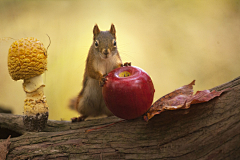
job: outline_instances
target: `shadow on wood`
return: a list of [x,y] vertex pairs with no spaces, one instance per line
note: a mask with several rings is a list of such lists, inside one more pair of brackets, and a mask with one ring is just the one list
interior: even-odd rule
[[43,132],[29,132],[25,131],[22,121],[22,116],[9,114],[0,114],[0,133],[5,132],[4,129],[16,134],[14,138],[12,135],[10,150],[7,159],[156,159],[171,160],[175,159],[184,160],[203,159],[210,160],[214,159],[219,160],[224,159],[240,159],[240,76],[234,80],[212,89],[221,90],[227,88],[232,88],[231,90],[216,98],[208,102],[191,106],[188,110],[165,111],[154,117],[147,123],[141,118],[122,122],[103,128],[94,130],[90,132],[86,132],[86,130],[107,125],[122,120],[116,117],[104,118],[76,123],[72,123],[64,121],[48,121],[47,126]]

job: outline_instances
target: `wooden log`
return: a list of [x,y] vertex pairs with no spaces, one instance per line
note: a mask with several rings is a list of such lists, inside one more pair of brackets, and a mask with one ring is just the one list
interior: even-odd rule
[[[64,121],[55,121],[49,120],[46,127],[43,132],[29,132],[25,131],[22,120],[22,116],[9,114],[0,114],[0,138],[6,138],[3,133],[7,132],[12,135],[10,149],[6,159],[31,159],[35,160],[40,159],[57,159],[61,160],[70,159],[140,159],[187,160],[192,160],[196,159],[201,160],[231,160],[240,159],[240,76],[234,80],[219,86],[212,89],[221,90],[227,88],[232,88],[231,90],[216,98],[208,102],[200,104],[193,105],[187,110],[166,111],[154,117],[147,123],[141,118],[120,122],[120,119],[116,117],[111,117],[75,123]],[[87,130],[108,125],[115,122],[119,122],[110,126],[86,132]]]

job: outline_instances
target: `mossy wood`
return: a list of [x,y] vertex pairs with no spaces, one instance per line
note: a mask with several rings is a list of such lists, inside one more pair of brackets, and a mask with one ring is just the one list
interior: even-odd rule
[[191,106],[188,110],[167,111],[155,116],[147,123],[141,118],[121,122],[102,128],[94,130],[90,132],[85,131],[89,129],[105,126],[112,123],[120,121],[120,118],[112,117],[76,123],[62,121],[53,121],[49,120],[46,127],[43,132],[29,132],[25,131],[21,116],[9,114],[0,114],[0,136],[7,139],[8,133],[12,135],[10,148],[7,159],[78,159],[157,159],[172,160],[201,159],[212,160],[240,159],[240,76],[232,81],[212,89],[221,90],[227,88],[232,88],[231,90],[216,98],[208,102]]

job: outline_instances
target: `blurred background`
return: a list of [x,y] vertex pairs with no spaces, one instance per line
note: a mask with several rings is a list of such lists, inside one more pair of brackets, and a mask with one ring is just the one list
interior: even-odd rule
[[50,109],[50,115],[49,119],[60,120],[70,120],[71,117],[78,116],[77,112],[70,110],[67,106],[70,99],[78,94],[82,86],[82,81],[86,59],[92,40],[92,33],[93,27],[96,23],[101,30],[109,30],[111,23],[115,24],[116,29],[118,49],[122,58],[123,62],[132,62],[132,65],[137,66],[143,69],[151,76],[156,90],[155,94],[154,101],[168,93],[184,85],[189,84],[192,80],[196,79],[195,91],[200,90],[209,89],[240,76],[240,0],[207,0],[203,1],[181,0],[150,0],[126,1],[97,0],[73,0],[65,0],[57,1],[53,0],[45,1],[36,0],[32,1],[24,1],[2,0],[0,3],[0,39],[0,106],[6,109],[11,109],[14,114],[23,114],[23,102],[25,98],[25,93],[22,88],[22,81],[13,81],[8,73],[7,62],[8,50],[14,40],[3,38],[8,37],[16,39],[27,37],[34,37],[40,40],[47,47],[49,43],[48,34],[51,38],[51,45],[48,50],[48,71],[44,74],[45,92]]

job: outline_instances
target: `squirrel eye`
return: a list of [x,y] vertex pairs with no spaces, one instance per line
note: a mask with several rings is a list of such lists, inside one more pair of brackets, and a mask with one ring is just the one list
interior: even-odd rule
[[95,42],[95,47],[97,48],[99,45],[99,41],[97,39]]
[[115,48],[116,46],[116,41],[117,40],[113,39],[113,44]]

